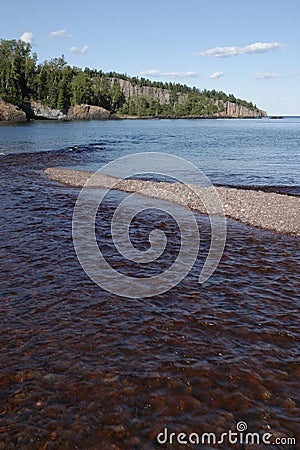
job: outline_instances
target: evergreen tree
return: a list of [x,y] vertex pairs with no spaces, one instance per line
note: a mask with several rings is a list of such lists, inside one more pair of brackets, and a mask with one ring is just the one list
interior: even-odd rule
[[92,82],[88,75],[84,72],[80,72],[74,76],[71,82],[71,104],[73,105],[80,104],[89,103],[92,96]]
[[119,83],[114,83],[110,90],[109,94],[110,98],[110,109],[111,111],[115,111],[124,105],[125,99],[124,95],[122,91]]
[[[229,101],[257,111],[256,105],[237,98],[232,94],[228,95],[221,91],[192,88],[178,83],[155,81],[143,78],[130,77],[125,73],[110,72],[106,74],[99,70],[87,68],[83,69],[68,66],[63,55],[41,64],[37,65],[37,57],[32,51],[31,45],[18,40],[0,40],[0,98],[21,107],[24,101],[37,100],[52,108],[57,108],[66,112],[69,106],[83,103],[101,106],[113,112],[141,116],[155,116],[164,115],[178,117],[189,115],[196,116],[216,114],[224,109],[224,102]],[[169,94],[169,103],[161,105],[158,99],[153,96],[136,95],[126,99],[123,93],[118,79],[126,80],[133,86],[138,88],[145,86],[160,89],[167,89]]]
[[36,61],[37,57],[35,54],[31,55],[31,45],[20,40],[0,40],[0,97],[7,101],[16,105],[21,106],[23,101],[30,99],[33,93],[32,90],[34,84]]

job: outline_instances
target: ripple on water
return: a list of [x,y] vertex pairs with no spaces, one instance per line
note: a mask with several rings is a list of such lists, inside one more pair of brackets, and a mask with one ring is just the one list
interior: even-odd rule
[[[155,448],[155,436],[166,426],[173,432],[205,432],[234,430],[239,419],[246,421],[250,431],[271,430],[274,434],[299,437],[299,338],[299,239],[261,231],[230,221],[227,245],[221,263],[213,277],[202,287],[197,282],[202,255],[187,278],[169,292],[146,300],[120,298],[101,290],[88,279],[77,261],[71,238],[72,211],[78,190],[62,187],[46,179],[42,173],[46,164],[65,165],[70,158],[64,154],[11,158],[0,167],[3,192],[2,200],[1,253],[1,363],[0,382],[2,398],[0,448],[48,449],[95,448]],[[153,214],[139,217],[139,225],[131,231],[138,246],[141,235],[149,233],[149,225],[156,219]],[[101,213],[103,240],[109,242],[105,220],[119,198],[117,194]],[[198,216],[202,228],[204,248],[207,252],[208,223],[206,218]],[[174,247],[178,246],[179,240],[174,224],[168,222],[168,228],[174,235]],[[85,155],[73,153],[74,161],[84,161]],[[116,258],[116,265],[124,263]]]

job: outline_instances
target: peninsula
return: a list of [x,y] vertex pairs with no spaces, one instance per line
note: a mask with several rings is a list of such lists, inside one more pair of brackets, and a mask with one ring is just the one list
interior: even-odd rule
[[0,78],[0,121],[23,121],[37,119],[62,120],[98,120],[130,118],[260,118],[268,115],[251,102],[239,99],[232,94],[227,94],[221,91],[202,89],[177,83],[153,81],[144,78],[132,77],[114,72],[105,73],[101,70],[85,68],[72,67],[67,64],[63,56],[41,63],[37,63],[37,55],[33,53],[31,45],[20,40],[0,40],[0,59],[1,63]]

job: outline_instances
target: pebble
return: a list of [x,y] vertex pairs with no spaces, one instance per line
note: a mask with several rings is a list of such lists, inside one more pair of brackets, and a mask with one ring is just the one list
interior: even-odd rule
[[272,398],[272,393],[266,389],[264,390],[262,390],[261,394],[261,398],[264,400],[268,400]]
[[51,373],[48,374],[43,377],[44,379],[45,380],[49,382],[53,382],[57,380],[58,376],[58,375]]

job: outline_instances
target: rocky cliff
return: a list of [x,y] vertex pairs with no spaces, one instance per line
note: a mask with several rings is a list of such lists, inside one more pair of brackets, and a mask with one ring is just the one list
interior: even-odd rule
[[0,99],[0,121],[22,122],[23,122],[27,120],[25,112],[23,111],[19,108],[15,106]]
[[267,117],[267,113],[266,112],[262,110],[250,109],[244,106],[234,103],[228,101],[223,103],[224,110],[218,114],[219,117],[240,118],[256,118]]
[[[133,96],[138,96],[151,97],[159,101],[161,105],[169,104],[171,99],[171,92],[168,90],[154,87],[144,86],[133,86],[128,80],[124,80],[119,78],[106,78],[111,88],[115,84],[119,84],[124,95],[126,99],[128,99]],[[185,94],[178,93],[178,103],[180,103],[185,99]]]
[[[150,97],[160,102],[160,105],[165,105],[170,103],[172,98],[171,91],[167,89],[145,86],[133,85],[127,80],[116,78],[107,78],[110,88],[115,84],[119,84],[126,100],[133,96]],[[211,114],[211,117],[234,118],[259,118],[268,116],[266,112],[258,109],[251,109],[236,103],[228,101],[224,102],[218,99],[214,104],[221,106],[222,112]],[[181,93],[177,93],[177,102],[175,103],[182,104],[186,99],[188,94]]]

